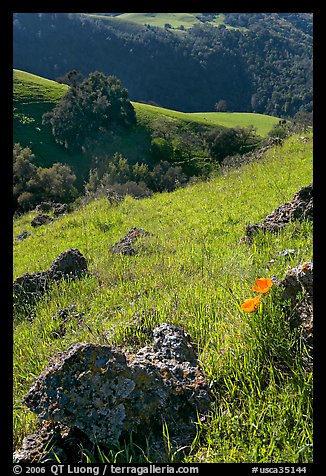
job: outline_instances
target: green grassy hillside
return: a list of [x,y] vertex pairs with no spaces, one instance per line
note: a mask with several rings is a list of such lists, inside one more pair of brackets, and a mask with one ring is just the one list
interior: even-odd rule
[[141,121],[152,120],[159,116],[163,116],[175,119],[181,121],[192,122],[209,126],[242,127],[254,126],[260,136],[265,137],[275,124],[279,123],[279,118],[262,114],[237,112],[212,112],[190,113],[185,113],[168,109],[150,105],[133,102],[137,115]]
[[[198,423],[198,437],[181,461],[194,463],[207,462],[307,463],[312,461],[312,375],[304,366],[305,352],[293,346],[293,334],[284,318],[280,303],[280,291],[275,285],[256,312],[248,314],[241,310],[241,303],[252,294],[251,287],[256,278],[276,276],[281,280],[289,268],[312,259],[312,223],[291,223],[277,234],[258,234],[252,244],[238,245],[247,224],[259,222],[278,206],[290,200],[299,189],[312,181],[312,135],[303,140],[299,135],[286,140],[283,146],[270,149],[260,161],[226,171],[212,180],[140,200],[127,197],[119,206],[111,206],[105,198],[97,200],[40,228],[33,229],[29,223],[35,213],[24,215],[14,221],[14,236],[28,230],[33,234],[22,242],[14,241],[14,276],[45,270],[62,251],[72,247],[77,248],[87,257],[90,275],[75,281],[57,283],[27,315],[17,313],[14,324],[14,442],[17,446],[36,426],[38,419],[21,404],[21,399],[52,356],[75,342],[90,342],[116,345],[135,350],[151,341],[151,332],[158,324],[166,322],[181,326],[190,334],[197,347],[199,360],[210,384],[212,395],[211,409],[206,421]],[[110,254],[109,248],[135,225],[153,233],[137,243],[137,255],[124,257]],[[59,324],[52,317],[58,310],[73,304],[83,316],[81,324],[72,320],[67,326],[65,335],[55,339],[53,333]],[[154,462],[149,455],[122,449],[117,458],[118,462]],[[294,250],[294,255],[282,256],[279,252],[290,248]],[[178,455],[167,454],[167,461],[177,461]],[[113,462],[112,453],[107,453],[108,462]]]
[[[145,25],[145,24],[162,28],[167,24],[171,25],[172,28],[177,28],[182,26],[186,29],[192,27],[193,25],[202,23],[199,19],[200,13],[121,13],[114,17],[96,14],[87,14],[90,16],[104,21],[115,22],[115,21],[122,22],[135,23],[139,25]],[[209,20],[209,25],[218,26],[222,24],[226,26],[226,28],[233,28],[229,25],[225,24],[225,14],[218,14],[217,16]]]
[[21,103],[37,103],[39,102],[54,103],[59,100],[67,91],[69,87],[64,84],[60,84],[54,81],[26,72],[17,70],[13,70],[13,90],[14,94],[13,96],[14,102]]
[[[257,133],[264,137],[278,121],[279,119],[275,117],[261,114],[249,113],[223,113],[213,112],[191,113],[185,113],[155,106],[139,103],[132,101],[137,113],[137,117],[141,122],[145,118],[154,118],[160,116],[172,117],[177,120],[194,122],[206,124],[207,126],[244,127],[251,125],[257,128]],[[49,103],[53,104],[62,97],[68,89],[68,86],[28,73],[14,69],[13,74],[14,81],[13,88],[15,106],[20,106],[28,104]]]
[[50,125],[42,125],[42,115],[53,108],[58,100],[67,92],[69,86],[46,79],[30,73],[13,69],[13,104],[14,110],[13,137],[14,143],[19,143],[24,147],[29,146],[35,155],[35,164],[44,167],[49,167],[56,162],[66,163],[72,167],[81,181],[87,175],[90,165],[90,161],[80,153],[73,153],[56,143],[52,135]]
[[[184,137],[195,136],[200,128],[209,130],[215,126],[236,127],[245,127],[251,124],[257,129],[257,133],[263,137],[267,134],[278,121],[276,117],[250,113],[185,113],[140,103],[133,102],[137,117],[137,125],[125,133],[123,137],[103,136],[101,142],[92,148],[92,155],[101,155],[106,154],[111,157],[115,152],[120,152],[132,162],[151,162],[151,134],[157,129],[170,131],[170,136],[174,138],[176,143],[183,143]],[[88,176],[88,172],[93,165],[90,153],[81,153],[71,152],[55,142],[49,124],[42,125],[42,115],[53,108],[57,101],[68,91],[68,86],[22,71],[14,70],[13,75],[14,111],[14,142],[20,143],[22,147],[29,146],[35,155],[35,164],[44,167],[49,167],[56,162],[66,163],[72,168],[78,179],[77,186],[81,187]],[[204,172],[211,162],[204,151],[199,148],[185,166],[200,173]]]

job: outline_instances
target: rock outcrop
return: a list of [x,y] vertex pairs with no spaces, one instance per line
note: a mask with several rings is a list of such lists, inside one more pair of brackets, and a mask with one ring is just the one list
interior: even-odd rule
[[112,246],[110,250],[112,254],[113,253],[132,256],[131,255],[136,255],[136,251],[133,245],[139,238],[151,234],[147,232],[142,228],[138,228],[134,227],[128,232],[126,236],[121,239]]
[[38,212],[48,212],[53,211],[54,216],[58,216],[61,214],[65,213],[69,210],[69,206],[67,205],[68,204],[49,201],[44,201],[42,202],[36,206],[35,210]]
[[287,271],[285,278],[281,281],[280,286],[283,288],[282,299],[288,301],[290,306],[290,322],[292,327],[300,329],[301,336],[306,343],[311,346],[313,342],[313,262],[306,262]]
[[[136,353],[124,352],[114,347],[82,343],[75,344],[53,358],[47,367],[37,379],[23,400],[25,404],[43,420],[58,423],[72,429],[77,428],[93,443],[108,446],[113,445],[124,438],[129,439],[131,431],[135,442],[151,441],[154,445],[162,443],[162,425],[167,424],[172,445],[181,446],[190,444],[196,433],[196,423],[199,414],[205,414],[208,410],[210,401],[207,382],[197,362],[196,356],[188,335],[180,328],[167,324],[162,324],[153,331],[153,345],[144,347]],[[19,451],[15,456],[16,460],[19,456]]]
[[31,233],[26,231],[23,231],[23,232],[15,236],[16,239],[20,242],[21,242],[26,239],[30,236],[31,236]]
[[33,220],[32,218],[31,225],[33,227],[37,227],[42,225],[47,224],[53,221],[53,217],[52,219],[49,215],[43,214],[38,214]]
[[74,278],[79,277],[87,272],[87,260],[78,249],[72,248],[61,253],[52,263],[49,269],[45,271],[36,272],[31,274],[27,273],[19,277],[14,281],[13,286],[14,305],[19,305],[30,304],[33,302],[45,292],[49,285],[56,281],[67,277]]
[[245,231],[245,236],[239,241],[242,243],[250,243],[254,235],[260,231],[267,232],[277,232],[291,221],[298,220],[298,221],[309,220],[313,220],[313,185],[311,184],[306,187],[301,188],[295,195],[291,201],[284,204],[275,209],[272,213],[268,215],[262,223],[248,224]]

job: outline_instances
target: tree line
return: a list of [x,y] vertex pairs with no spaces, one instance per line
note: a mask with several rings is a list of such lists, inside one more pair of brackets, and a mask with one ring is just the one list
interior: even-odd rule
[[118,77],[128,90],[131,98],[136,101],[153,102],[161,106],[187,112],[212,111],[218,101],[225,100],[229,111],[249,111],[291,118],[299,111],[312,112],[312,17],[308,14],[226,14],[227,22],[238,28],[213,27],[206,22],[185,30],[180,35],[168,29],[149,26],[115,24],[76,14],[50,14],[16,13],[14,17],[14,67],[53,79],[63,75],[70,69],[76,69],[86,75],[95,70]]
[[[60,79],[70,85],[69,90],[56,105],[53,109],[43,114],[43,122],[50,123],[53,136],[57,143],[71,151],[79,151],[91,155],[94,144],[103,151],[101,158],[93,157],[94,164],[84,185],[84,192],[95,194],[111,188],[123,195],[127,193],[138,197],[149,196],[154,192],[171,191],[187,182],[191,176],[197,175],[195,167],[189,167],[193,154],[203,152],[212,159],[213,163],[218,164],[227,156],[246,153],[256,148],[261,142],[253,127],[243,128],[230,128],[220,127],[208,128],[198,125],[195,130],[189,129],[177,132],[174,127],[158,120],[151,134],[150,149],[151,165],[144,162],[133,164],[117,150],[113,155],[105,154],[105,141],[109,132],[111,138],[121,137],[122,141],[127,131],[137,127],[137,118],[127,90],[118,78],[95,71],[85,78],[79,71],[71,70]],[[75,187],[76,176],[67,164],[54,163],[50,168],[38,167],[33,163],[35,156],[30,148],[14,143],[13,154],[13,178],[14,210],[25,211],[32,208],[41,201],[50,200],[69,202],[75,199],[82,192]]]

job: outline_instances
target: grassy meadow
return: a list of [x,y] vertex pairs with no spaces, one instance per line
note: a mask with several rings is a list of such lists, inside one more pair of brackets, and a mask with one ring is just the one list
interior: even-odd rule
[[[171,25],[171,28],[178,28],[182,26],[186,29],[190,28],[194,25],[203,23],[196,17],[201,13],[121,13],[113,17],[99,14],[83,14],[103,21],[109,22],[113,25],[117,22],[126,24],[149,25],[151,26],[164,28],[166,24]],[[221,13],[209,21],[209,25],[216,26],[225,25],[226,28],[235,28],[225,23],[225,15]]]
[[66,93],[69,88],[68,85],[58,83],[58,82],[51,80],[23,71],[13,69],[13,82],[14,102],[23,103],[36,103],[40,102],[53,103],[57,102]]
[[[23,241],[14,240],[14,277],[47,269],[60,252],[72,247],[77,248],[87,257],[90,275],[79,280],[57,283],[26,313],[16,311],[14,318],[14,443],[16,448],[35,428],[38,418],[22,405],[21,399],[56,352],[63,351],[75,342],[91,342],[136,350],[152,341],[151,332],[160,323],[166,322],[180,326],[190,334],[198,353],[198,358],[210,385],[212,400],[210,411],[205,421],[198,421],[197,436],[185,454],[167,452],[166,461],[189,463],[214,462],[307,463],[313,460],[312,421],[312,374],[303,363],[308,359],[304,346],[299,346],[282,309],[279,288],[274,286],[254,313],[241,311],[241,303],[254,294],[251,288],[256,278],[276,276],[281,280],[288,269],[305,261],[312,261],[312,224],[307,222],[289,224],[277,234],[257,234],[252,244],[238,244],[248,223],[260,222],[278,206],[290,200],[300,188],[312,182],[312,134],[306,141],[297,135],[270,149],[261,160],[237,168],[221,171],[213,178],[169,193],[155,194],[150,198],[137,200],[127,196],[121,204],[112,207],[105,198],[93,201],[39,228],[31,228],[30,221],[37,214],[33,211],[14,220],[14,236],[26,230],[33,234]],[[134,447],[117,450],[108,449],[99,456],[84,452],[85,461],[126,462],[156,462],[149,451],[139,454]],[[137,256],[113,256],[108,250],[133,227],[141,227],[152,234],[137,241]],[[53,317],[58,310],[73,304],[82,317],[81,324],[71,319],[62,337],[54,337],[59,324]],[[294,249],[294,255],[281,256],[281,250]]]
[[210,127],[219,126],[230,127],[246,127],[251,126],[255,127],[258,135],[265,137],[279,121],[279,118],[262,114],[238,112],[211,112],[189,113],[185,113],[151,105],[132,102],[136,112],[137,116],[141,122],[151,122],[157,118],[162,117],[170,118],[176,121],[183,121],[193,123],[203,124]]

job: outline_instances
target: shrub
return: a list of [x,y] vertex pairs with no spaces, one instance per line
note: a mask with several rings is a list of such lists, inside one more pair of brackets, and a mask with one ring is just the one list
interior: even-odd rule
[[272,130],[268,132],[268,137],[274,138],[276,137],[282,139],[286,138],[288,134],[286,128],[281,125],[275,125]]
[[22,148],[19,144],[15,144],[13,150],[13,190],[14,210],[20,209],[26,211],[32,208],[38,203],[45,200],[64,201],[70,201],[77,197],[77,191],[74,185],[76,177],[68,165],[56,163],[51,168],[44,168],[35,166],[32,162],[34,159],[34,155],[29,147]]
[[151,152],[154,159],[154,160],[161,161],[170,160],[173,155],[173,147],[170,142],[169,142],[164,138],[160,137],[156,137],[152,139],[151,146]]
[[208,146],[209,152],[212,158],[220,162],[226,157],[238,154],[243,154],[254,150],[260,142],[260,138],[256,133],[254,127],[250,126],[246,128],[235,127],[237,128],[216,128],[212,133],[208,135]]
[[187,177],[182,170],[180,166],[171,167],[168,161],[163,161],[156,165],[153,170],[151,174],[151,188],[155,191],[161,192],[164,191],[172,191],[187,181]]
[[108,190],[115,192],[119,195],[123,196],[130,195],[135,198],[141,198],[150,197],[153,193],[147,186],[144,182],[137,183],[133,181],[129,181],[123,184],[117,183],[110,186]]

